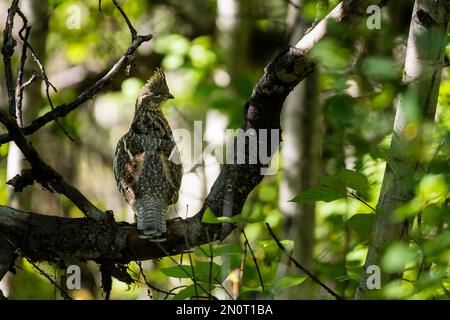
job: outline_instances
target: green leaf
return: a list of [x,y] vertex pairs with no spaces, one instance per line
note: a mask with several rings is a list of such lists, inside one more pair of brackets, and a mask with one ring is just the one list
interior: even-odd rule
[[347,276],[351,279],[357,281],[359,281],[363,270],[363,266],[359,265],[353,265],[347,264],[346,267]]
[[373,57],[368,57],[363,60],[361,71],[362,69],[363,73],[370,77],[373,77],[381,79],[392,79],[396,77],[398,73],[398,69],[396,66],[395,62],[392,58],[379,56],[371,56]]
[[176,265],[178,266],[174,266],[163,268],[158,269],[167,276],[175,278],[192,278],[192,269],[191,265]]
[[335,176],[320,176],[319,179],[320,183],[331,188],[335,190],[339,190],[343,188],[344,188],[339,178]]
[[370,236],[375,217],[375,215],[373,214],[356,214],[349,218],[346,222],[347,226],[352,230],[356,232],[360,237],[366,238]]
[[317,187],[312,188],[300,194],[290,201],[292,202],[309,203],[320,201],[329,202],[347,197],[347,187],[351,188],[359,192],[363,192],[369,188],[368,179],[363,174],[347,169],[343,169],[335,176],[324,176],[319,178],[322,185]]
[[212,284],[217,282],[222,283],[228,275],[228,270],[213,262],[212,264],[209,262],[197,261],[195,265],[194,271],[196,280],[204,282],[209,284],[209,278],[211,273]]
[[[213,257],[222,256],[237,255],[241,256],[242,254],[242,247],[236,244],[224,243],[220,244],[212,245],[212,253]],[[203,250],[197,249],[196,248],[195,253],[197,256],[204,257],[209,257],[211,256],[210,247],[211,249],[210,244],[204,244],[199,247]]]
[[440,254],[446,250],[450,249],[450,232],[446,231],[425,242],[423,248],[425,256],[430,257],[432,257]]
[[[263,240],[259,241],[259,244],[261,248],[265,251],[275,251],[279,250],[279,248],[275,240],[271,239],[269,240]],[[281,243],[287,252],[292,251],[294,248],[294,241],[290,240],[280,240],[280,244]]]
[[340,180],[345,187],[349,187],[359,192],[363,192],[369,188],[369,185],[368,180],[366,176],[358,172],[346,169],[342,169],[338,174],[336,177]]
[[315,202],[320,201],[330,202],[339,199],[347,197],[345,190],[346,189],[336,190],[327,186],[318,186],[320,187],[315,187],[301,193],[289,202],[307,203],[311,203]]
[[188,53],[190,47],[190,43],[188,39],[180,35],[176,34],[169,34],[171,35],[161,36],[157,38],[159,39],[155,39],[154,48],[155,52],[162,54],[172,53],[173,54],[177,54],[181,56]]
[[280,242],[287,251],[292,251],[294,248],[294,241],[292,240],[281,240]]
[[175,300],[185,300],[189,298],[197,295],[202,296],[206,296],[205,292],[198,286],[196,291],[195,284],[192,284],[187,287],[179,291],[172,299]]
[[204,213],[202,219],[202,223],[204,223],[215,224],[228,222],[229,223],[236,223],[241,221],[243,217],[239,214],[240,215],[235,215],[231,217],[216,217],[210,208],[207,208]]
[[417,258],[417,252],[406,244],[402,242],[395,242],[388,247],[383,257],[381,262],[383,271],[391,273],[400,272],[404,270],[406,264],[413,261]]
[[210,270],[211,274],[212,283],[223,282],[227,276],[228,270],[223,268],[216,263],[212,262],[196,261],[195,266],[187,265],[174,266],[158,269],[165,275],[173,278],[186,279],[192,279],[194,273],[196,281],[200,281],[204,282],[209,283]]
[[306,275],[302,275],[300,276],[286,276],[282,278],[275,284],[275,288],[280,289],[288,288],[291,287],[296,286],[302,283],[306,280],[307,276]]

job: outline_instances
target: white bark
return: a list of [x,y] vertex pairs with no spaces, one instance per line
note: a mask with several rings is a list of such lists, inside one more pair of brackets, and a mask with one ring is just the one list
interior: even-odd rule
[[[368,253],[358,289],[356,293],[356,298],[363,298],[368,275],[365,271],[369,265],[380,265],[384,247],[393,240],[401,238],[409,231],[408,222],[400,223],[393,223],[392,216],[395,209],[413,197],[413,183],[418,174],[418,169],[421,159],[418,148],[430,138],[423,134],[423,122],[430,122],[434,120],[446,44],[450,13],[450,2],[446,0],[416,0],[412,16],[409,34],[405,64],[403,81],[408,90],[401,94],[398,100],[390,152],[377,208],[377,214],[372,233],[372,240]],[[409,116],[412,110],[411,97],[417,102],[419,116],[414,118]],[[382,273],[382,284],[397,276]],[[410,128],[416,128],[416,134],[411,134]]]

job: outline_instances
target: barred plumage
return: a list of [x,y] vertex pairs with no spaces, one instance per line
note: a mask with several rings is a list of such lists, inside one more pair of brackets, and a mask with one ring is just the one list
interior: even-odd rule
[[168,89],[163,71],[158,69],[141,90],[136,102],[135,114],[129,131],[119,140],[116,149],[113,167],[116,180],[119,190],[134,210],[137,221],[137,229],[141,238],[148,238],[154,241],[165,241],[166,221],[165,216],[168,206],[177,202],[182,175],[182,168],[177,147],[173,139],[171,128],[160,109],[163,103],[168,99],[173,98]]

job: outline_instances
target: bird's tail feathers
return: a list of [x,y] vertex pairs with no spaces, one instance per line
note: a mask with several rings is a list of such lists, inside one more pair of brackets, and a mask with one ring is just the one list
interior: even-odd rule
[[145,197],[142,199],[137,199],[135,205],[137,213],[137,226],[139,237],[144,239],[148,239],[152,241],[164,241],[167,230],[166,227],[166,216],[167,206],[162,199],[151,198],[149,197]]

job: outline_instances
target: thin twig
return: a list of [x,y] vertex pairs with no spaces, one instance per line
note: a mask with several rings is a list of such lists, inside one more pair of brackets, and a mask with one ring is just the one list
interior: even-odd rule
[[218,277],[214,277],[214,279],[216,282],[227,295],[231,300],[236,300],[233,297],[223,285],[219,280],[219,279],[216,278]]
[[[29,135],[37,131],[48,123],[53,121],[57,118],[64,117],[97,94],[104,90],[115,75],[116,75],[134,59],[134,53],[141,44],[150,40],[154,37],[150,34],[146,35],[137,35],[125,53],[104,76],[85,90],[72,101],[66,104],[55,106],[54,109],[39,117],[30,124],[22,129],[24,135]],[[12,141],[12,137],[10,133],[0,135],[0,145]]]
[[[16,116],[19,126],[23,128],[22,110],[23,94],[25,86],[23,85],[24,69],[27,57],[27,42],[23,42],[18,75],[17,79],[16,92]],[[22,29],[18,32],[20,37],[28,40],[29,35],[31,30],[31,26],[27,26],[24,22]],[[25,31],[25,35],[23,35],[23,31]]]
[[375,212],[376,212],[376,209],[369,204],[363,199],[357,195],[353,192],[349,192],[349,195],[353,198],[359,201]]
[[[54,92],[58,92],[56,88],[49,80],[46,73],[45,68],[43,64],[37,56],[37,55],[30,43],[28,41],[28,37],[24,37],[19,31],[19,36],[23,42],[25,50],[28,48],[33,59],[41,72],[42,76],[39,78],[45,83],[45,88],[46,96],[52,111],[54,111],[54,105],[50,96],[50,88],[52,88]],[[56,116],[53,117],[58,126],[64,134],[66,136],[72,141],[74,140],[67,131],[62,124],[61,124]],[[25,27],[28,25],[28,21],[26,17],[19,8],[17,13],[21,18]]]
[[173,292],[178,289],[184,288],[188,287],[186,285],[182,285],[180,286],[175,287],[170,290],[169,291],[167,295],[165,296],[163,300],[167,300],[168,296],[171,295],[177,295],[174,293]]
[[43,270],[27,257],[25,256],[24,256],[27,261],[42,275],[49,280],[51,284],[55,286],[60,292],[63,297],[68,300],[72,300],[72,299],[68,293],[60,286],[47,274]]
[[245,262],[247,254],[247,247],[248,246],[244,245],[244,248],[242,256],[240,268],[239,272],[240,272],[239,276],[238,291],[238,295],[239,297],[241,293],[242,281],[243,276],[245,268]]
[[11,62],[11,58],[14,53],[14,49],[16,42],[12,35],[12,32],[14,24],[14,17],[18,9],[19,0],[13,0],[9,9],[3,34],[3,45],[1,51],[3,56],[4,66],[4,70],[6,82],[7,89],[9,110],[9,114],[14,117],[16,116],[16,109],[15,92],[13,82],[13,78]]
[[209,244],[209,255],[210,253],[209,268],[208,283],[209,295],[213,294],[212,293],[212,278],[213,264],[214,256],[213,252],[212,243],[211,243],[208,230],[206,230],[207,239]]
[[[185,242],[188,249],[188,255],[191,268],[192,276],[192,280],[194,284],[195,296],[198,297],[197,283],[195,275],[193,262],[191,254],[191,249],[185,233],[184,239],[185,237]],[[209,294],[208,295],[209,297]]]
[[34,73],[33,73],[30,78],[31,79],[29,79],[23,83],[22,84],[20,88],[20,90],[23,90],[24,89],[37,79],[37,75]]
[[47,274],[38,266],[32,261],[28,258],[24,256],[27,261],[42,275],[50,281],[60,292],[63,297],[68,300],[72,300],[72,299],[68,293],[60,286]]
[[291,6],[296,9],[300,9],[300,6],[299,5],[295,3],[290,0],[284,0],[285,3]]
[[147,279],[144,271],[142,265],[141,261],[136,261],[137,266],[138,265],[140,272],[141,273],[145,283],[149,288],[159,293],[163,293],[167,295],[167,296],[171,295],[175,295],[176,294],[169,292],[171,291],[167,291],[157,288],[149,283]]
[[270,226],[267,222],[266,226],[271,236],[276,242],[278,246],[291,262],[293,262],[296,266],[298,268],[311,278],[311,280],[318,284],[327,291],[327,292],[338,300],[343,300],[343,298],[341,297],[324,283],[320,280],[307,269],[298,262],[289,254],[281,243],[275,235]]
[[[194,280],[191,274],[183,268],[183,266],[178,263],[170,254],[159,242],[155,242],[164,253],[165,255],[169,257],[169,259],[179,267],[194,283]],[[204,293],[208,295],[208,293],[198,282],[197,285]]]
[[30,259],[27,257],[19,247],[17,247],[15,243],[5,236],[4,237],[8,243],[9,242],[21,256],[25,258],[39,273],[49,280],[49,282],[53,285],[59,290],[60,290],[61,294],[64,298],[68,300],[72,300],[72,299],[68,293],[61,287],[44,271],[38,266]]
[[248,246],[250,252],[252,256],[252,258],[256,268],[263,292],[265,291],[264,283],[263,282],[262,277],[257,261],[256,257],[251,247],[245,232],[243,228],[242,227],[238,227],[245,239],[245,243],[244,245]]
[[116,0],[113,0],[113,3],[119,11],[123,17],[128,27],[132,37],[132,42],[134,42],[138,36],[136,29],[133,26],[130,21],[128,17],[123,10]]

